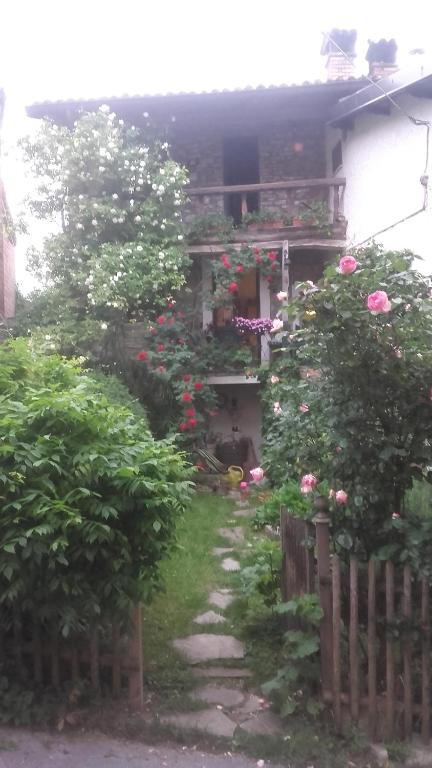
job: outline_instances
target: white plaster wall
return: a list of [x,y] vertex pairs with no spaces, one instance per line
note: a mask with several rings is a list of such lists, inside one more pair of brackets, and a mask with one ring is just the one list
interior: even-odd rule
[[[348,222],[347,236],[349,245],[356,245],[387,226],[422,207],[424,190],[419,180],[424,171],[426,155],[426,129],[413,124],[397,109],[393,108],[390,115],[362,114],[355,119],[354,128],[345,132],[342,144],[343,166],[338,175],[345,176],[347,180],[344,202],[344,213]],[[425,260],[416,265],[424,272],[432,271],[432,193],[430,203],[426,211],[381,235],[377,235],[376,240],[389,249],[409,248]],[[410,114],[418,118],[432,120],[432,101],[405,95],[398,99],[398,103]],[[337,140],[342,135],[340,130],[329,128],[327,132],[327,173],[331,176],[331,151]],[[432,134],[431,130],[429,175],[432,183]]]
[[[259,398],[259,385],[245,384],[241,385],[215,385],[216,393],[221,395],[220,402],[226,406],[219,408],[216,416],[212,421],[212,430],[217,440],[226,441],[234,435],[238,437],[251,437],[258,459],[260,455],[262,436],[261,404]],[[234,398],[237,402],[237,408],[233,408],[232,403]],[[237,432],[233,432],[233,426],[239,427]]]

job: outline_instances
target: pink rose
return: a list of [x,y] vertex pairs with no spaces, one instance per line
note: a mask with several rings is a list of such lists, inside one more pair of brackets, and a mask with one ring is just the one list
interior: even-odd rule
[[249,484],[245,481],[241,481],[239,486],[241,490],[243,490],[247,489],[248,485]]
[[367,301],[367,306],[370,311],[377,314],[382,313],[388,313],[391,309],[391,303],[386,292],[378,290],[368,296]]
[[272,375],[270,379],[271,383],[274,384],[278,383],[279,381],[279,377],[275,375]]
[[302,495],[306,495],[312,492],[313,488],[309,486],[300,485],[300,491]]
[[357,267],[357,261],[353,256],[347,255],[341,258],[339,262],[339,272],[342,274],[351,274],[355,271]]
[[336,453],[340,453],[342,451],[342,447],[340,446],[336,446],[335,451]]
[[400,518],[400,514],[396,512],[395,512],[393,513],[392,514],[392,519],[398,519]]
[[301,403],[298,407],[299,412],[301,413],[305,413],[309,412],[309,407],[307,404],[303,403]]
[[288,295],[286,291],[281,291],[277,293],[276,296],[279,301],[283,301],[287,299],[288,297]]
[[276,318],[273,320],[271,332],[275,332],[279,331],[283,329],[283,322],[281,319],[277,318]]
[[300,483],[301,487],[306,487],[312,489],[317,485],[317,478],[312,474],[305,474],[301,479]]
[[282,409],[279,402],[274,402],[273,407],[273,411],[276,415],[280,415],[282,413]]
[[335,495],[335,499],[338,504],[344,504],[347,502],[348,498],[348,494],[343,490],[338,490]]
[[259,482],[263,479],[264,475],[264,471],[261,467],[257,467],[255,468],[250,470],[250,474],[254,483],[258,483]]

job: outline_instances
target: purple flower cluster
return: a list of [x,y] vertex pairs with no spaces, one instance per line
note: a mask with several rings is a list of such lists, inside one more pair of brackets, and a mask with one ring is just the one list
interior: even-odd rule
[[265,333],[269,333],[272,329],[273,321],[271,318],[256,318],[250,319],[242,317],[234,317],[231,322],[237,330],[243,333],[248,333],[258,335]]

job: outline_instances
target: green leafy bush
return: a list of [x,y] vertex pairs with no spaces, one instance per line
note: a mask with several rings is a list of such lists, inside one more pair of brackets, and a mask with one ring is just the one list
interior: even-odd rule
[[85,629],[103,614],[126,616],[131,605],[149,596],[158,580],[158,563],[172,544],[175,522],[189,498],[191,485],[182,455],[175,452],[170,442],[156,442],[149,433],[145,421],[137,419],[128,408],[113,403],[102,394],[95,380],[79,372],[78,365],[55,356],[37,354],[24,339],[0,345],[0,500],[2,507],[0,526],[0,598],[4,612],[17,603],[24,610],[57,625],[64,635]]
[[252,523],[257,528],[263,528],[266,524],[276,528],[280,522],[280,510],[283,505],[293,516],[300,517],[306,517],[310,516],[311,509],[310,505],[301,494],[299,488],[298,483],[291,481],[276,489],[272,493],[264,502],[257,507]]

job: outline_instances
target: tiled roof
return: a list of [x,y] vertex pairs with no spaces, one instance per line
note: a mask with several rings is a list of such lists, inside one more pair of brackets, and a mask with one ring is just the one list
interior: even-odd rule
[[56,100],[45,100],[32,103],[28,108],[44,106],[64,105],[72,103],[93,102],[103,103],[119,100],[141,100],[159,98],[202,96],[230,94],[236,94],[261,91],[279,91],[295,89],[301,89],[315,86],[326,87],[338,86],[357,83],[360,87],[365,81],[365,77],[353,78],[343,78],[332,80],[323,80],[306,81],[299,83],[287,83],[263,85],[249,85],[240,87],[197,91],[169,91],[154,93],[128,93],[97,96],[82,96]]

